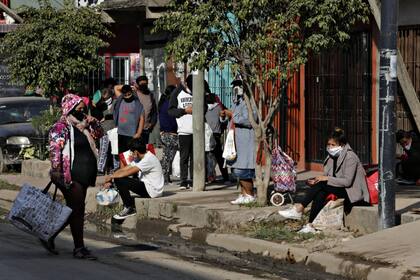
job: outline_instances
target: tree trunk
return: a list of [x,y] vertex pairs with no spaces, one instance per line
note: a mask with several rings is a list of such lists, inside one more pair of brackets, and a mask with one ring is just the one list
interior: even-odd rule
[[257,172],[256,176],[256,180],[257,194],[258,204],[262,206],[266,206],[267,205],[268,195],[267,193],[269,184],[271,179],[271,166],[272,160],[270,150],[266,143],[264,143],[264,150],[263,152],[265,157],[265,165],[263,165],[264,162],[260,162],[256,167]]

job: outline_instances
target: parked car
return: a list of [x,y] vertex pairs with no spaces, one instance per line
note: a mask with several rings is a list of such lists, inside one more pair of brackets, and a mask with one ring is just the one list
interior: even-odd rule
[[7,167],[9,165],[21,164],[22,161],[21,150],[33,144],[31,139],[36,138],[36,133],[31,123],[32,118],[41,114],[41,112],[49,108],[49,103],[48,99],[37,97],[5,97],[0,99],[0,173],[2,173]]

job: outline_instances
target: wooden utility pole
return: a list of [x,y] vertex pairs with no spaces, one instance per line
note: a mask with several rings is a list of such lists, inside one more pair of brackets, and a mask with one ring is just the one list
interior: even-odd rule
[[204,104],[205,100],[204,85],[204,75],[202,70],[197,70],[192,73],[193,77],[193,145],[193,191],[204,191],[205,187],[205,148],[204,125]]

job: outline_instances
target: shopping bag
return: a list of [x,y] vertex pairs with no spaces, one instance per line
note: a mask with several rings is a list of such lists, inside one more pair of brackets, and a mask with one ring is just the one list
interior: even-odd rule
[[215,150],[214,149],[216,145],[215,138],[214,140],[213,132],[210,126],[206,123],[205,124],[205,152],[209,152],[213,150]]
[[118,137],[117,128],[113,128],[115,129],[112,129],[107,132],[109,140],[110,140],[111,144],[111,154],[114,155],[118,155]]
[[322,209],[318,215],[317,215],[312,224],[316,229],[325,230],[330,229],[334,229],[338,230],[343,226],[344,208],[343,203],[344,205],[344,199],[339,199],[335,200],[330,200]]
[[101,189],[96,195],[96,199],[98,204],[100,205],[107,206],[115,204],[119,202],[119,194],[115,189],[111,188],[107,189]]
[[17,196],[9,213],[7,219],[15,226],[20,229],[36,236],[41,239],[46,241],[57,233],[67,221],[72,211],[69,207],[63,205],[55,200],[57,190],[57,186],[52,198],[48,193],[48,191],[52,183],[51,181],[43,191],[28,184],[24,184],[21,190]]
[[272,157],[271,176],[274,183],[274,187],[276,191],[283,192],[296,192],[296,186],[295,182],[297,174],[296,171],[295,164],[292,158],[282,151],[281,147],[278,146],[272,150]]
[[172,176],[176,177],[180,177],[180,153],[181,152],[177,151],[173,160],[172,165]]
[[229,129],[225,142],[224,148],[222,156],[224,158],[228,161],[232,161],[236,159],[237,155],[235,143],[235,139],[234,130],[233,128],[231,129]]
[[128,151],[123,152],[125,153],[120,153],[119,156],[120,162],[122,162],[124,166],[129,165],[132,161],[133,163],[134,158],[132,153],[129,149]]
[[378,187],[379,171],[376,171],[371,174],[367,176],[366,177],[367,184],[370,198],[370,203],[373,204],[378,204]]

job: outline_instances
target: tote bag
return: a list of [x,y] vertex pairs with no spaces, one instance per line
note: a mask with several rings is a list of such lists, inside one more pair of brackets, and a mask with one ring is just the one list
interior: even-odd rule
[[66,222],[72,211],[69,207],[63,205],[55,200],[57,190],[57,186],[52,198],[48,192],[52,183],[51,181],[44,190],[41,190],[28,184],[24,184],[14,202],[11,210],[7,217],[11,224],[24,231],[36,236],[41,239],[46,241],[58,232]]

